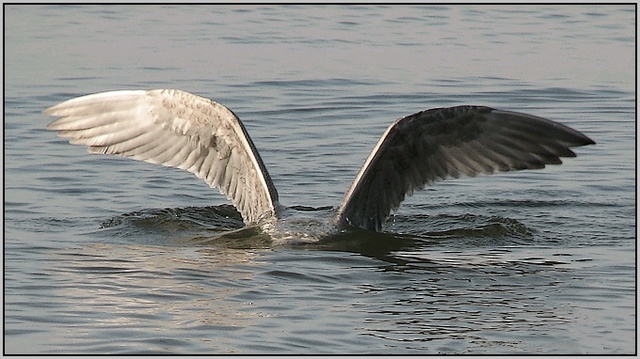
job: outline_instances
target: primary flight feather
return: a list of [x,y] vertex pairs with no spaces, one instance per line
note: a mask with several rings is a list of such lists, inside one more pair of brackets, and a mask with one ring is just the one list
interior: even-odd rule
[[[228,197],[241,214],[246,224],[254,224],[279,215],[283,208],[278,202],[278,194],[264,164],[240,119],[230,110],[217,102],[179,90],[139,90],[106,92],[75,98],[46,109],[45,114],[61,117],[48,125],[48,129],[54,130],[74,144],[86,145],[91,153],[111,154],[190,171]],[[540,117],[479,106],[459,106],[426,110],[397,120],[384,133],[365,162],[337,210],[337,225],[347,225],[379,231],[393,210],[397,208],[409,193],[440,180],[515,170],[543,168],[546,164],[561,164],[560,157],[576,157],[570,148],[596,143],[583,134],[566,126]]]

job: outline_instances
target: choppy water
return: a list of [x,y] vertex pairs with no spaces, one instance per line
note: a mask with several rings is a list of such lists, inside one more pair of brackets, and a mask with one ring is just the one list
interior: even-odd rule
[[[413,7],[342,6],[240,7],[5,6],[4,243],[4,353],[392,353],[403,354],[594,353],[636,353],[635,6],[623,6],[463,6]],[[380,234],[356,232],[305,245],[274,245],[264,234],[242,228],[241,219],[222,196],[188,173],[118,158],[91,155],[44,130],[50,119],[40,113],[44,108],[71,97],[110,89],[179,88],[212,98],[230,107],[243,119],[276,184],[283,204],[316,207],[336,206],[379,136],[394,119],[428,108],[461,104],[480,104],[552,118],[592,136],[598,145],[577,149],[578,157],[546,169],[439,183],[409,198]],[[307,213],[323,216],[323,209]]]

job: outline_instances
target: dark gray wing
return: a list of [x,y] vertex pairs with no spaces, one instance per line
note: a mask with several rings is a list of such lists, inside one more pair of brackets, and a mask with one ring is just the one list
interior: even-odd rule
[[562,164],[560,157],[576,157],[571,148],[595,143],[581,133],[561,124],[536,116],[475,106],[460,106],[449,108],[440,108],[423,111],[400,119],[393,123],[381,137],[348,190],[338,211],[339,222],[371,230],[380,230],[390,213],[398,207],[407,194],[438,181],[463,175],[490,174],[507,171],[544,168],[546,164]]
[[242,123],[233,112],[219,103],[179,90],[151,90],[147,91],[113,91],[84,96],[69,100],[44,110],[46,114],[63,117],[48,125],[48,129],[59,131],[60,136],[70,138],[70,143],[89,146],[88,152],[117,155],[156,164],[183,169],[193,173],[214,188],[218,187],[221,193],[227,196],[242,215],[245,223],[254,223],[263,217],[275,214],[278,198],[278,194],[264,165]]

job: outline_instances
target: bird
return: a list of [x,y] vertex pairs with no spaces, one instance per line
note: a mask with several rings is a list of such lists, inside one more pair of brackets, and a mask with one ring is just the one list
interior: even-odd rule
[[[46,126],[73,144],[87,146],[90,153],[115,155],[189,171],[228,198],[241,215],[246,226],[277,222],[288,213],[288,208],[280,204],[277,190],[245,126],[234,112],[218,102],[178,89],[108,91],[73,98],[46,109],[44,114],[60,117]],[[336,227],[380,231],[390,216],[408,195],[442,180],[526,169],[541,169],[548,165],[559,165],[562,157],[577,157],[570,148],[594,144],[593,140],[580,132],[560,123],[537,116],[476,105],[461,105],[428,109],[398,119],[389,125],[376,144],[332,215],[331,222]]]

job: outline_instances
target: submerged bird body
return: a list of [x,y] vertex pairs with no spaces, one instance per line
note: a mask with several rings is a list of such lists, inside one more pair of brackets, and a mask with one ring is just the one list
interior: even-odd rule
[[[48,125],[49,129],[58,131],[60,136],[69,138],[72,144],[86,145],[91,153],[112,154],[189,171],[228,197],[241,214],[246,224],[259,224],[268,232],[288,233],[290,227],[300,227],[286,218],[290,210],[279,203],[278,194],[269,174],[242,122],[231,110],[216,102],[179,90],[113,91],[78,97],[48,108],[44,113],[62,117]],[[571,148],[595,143],[585,135],[566,126],[540,117],[479,106],[459,106],[426,110],[397,120],[384,133],[365,162],[339,207],[335,209],[330,220],[313,220],[307,223],[308,233],[326,231],[328,227],[352,226],[379,232],[392,211],[413,191],[443,179],[516,170],[544,168],[545,164],[561,164],[560,157],[576,157]],[[304,228],[295,235],[307,232]]]

